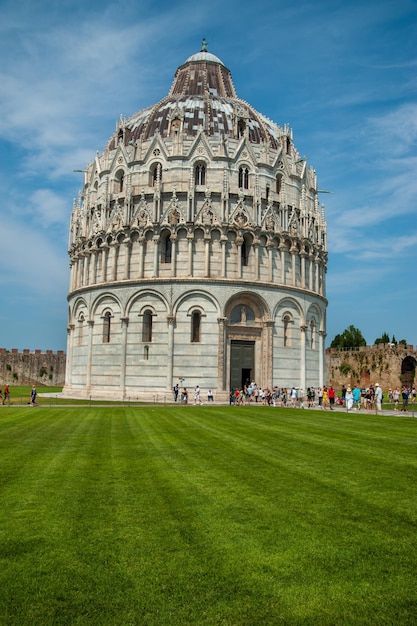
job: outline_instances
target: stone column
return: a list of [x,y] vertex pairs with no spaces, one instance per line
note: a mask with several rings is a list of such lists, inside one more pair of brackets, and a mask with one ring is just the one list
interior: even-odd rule
[[254,280],[257,281],[259,280],[259,242],[257,241],[253,244],[254,258]]
[[65,374],[65,386],[72,387],[72,374],[73,352],[73,344],[75,324],[69,324],[67,328],[67,354]]
[[105,283],[107,279],[107,266],[109,254],[109,246],[106,242],[106,244],[103,244],[102,249],[103,247],[102,256],[102,260],[101,283]]
[[77,254],[76,261],[76,275],[75,288],[78,289],[81,285],[81,277],[80,279],[81,273],[81,258],[80,254]]
[[306,278],[305,265],[306,255],[305,251],[300,252],[301,262],[301,286],[304,290],[306,287]]
[[83,267],[83,258],[84,258],[81,253],[78,257],[77,262],[77,267],[78,265],[77,272],[77,288],[78,288],[82,287]]
[[296,266],[295,268],[296,254],[297,250],[295,247],[291,247],[290,254],[291,252],[291,263],[292,271],[291,284],[296,287]]
[[74,290],[78,288],[79,284],[79,258],[78,253],[77,255],[73,257],[74,269],[74,275],[73,288]]
[[113,241],[111,245],[111,280],[114,281],[117,279],[117,261],[119,245],[118,245],[117,241]]
[[271,242],[270,241],[267,245],[268,257],[268,281],[271,282],[273,281],[273,252],[275,245]]
[[221,277],[224,278],[226,277],[226,251],[227,237],[222,236],[220,240],[221,248]]
[[173,385],[173,367],[174,345],[174,332],[175,318],[172,314],[167,316],[168,328],[168,343],[167,366],[167,376],[166,385],[167,389],[172,391]]
[[320,282],[319,287],[319,291],[320,295],[325,296],[325,276],[326,270],[325,265],[323,261],[320,261],[320,269],[319,278]]
[[192,277],[193,273],[193,242],[194,236],[192,232],[187,233],[188,247],[188,276]]
[[313,284],[314,276],[313,278],[314,260],[314,256],[315,255],[311,254],[309,256],[309,284],[308,286],[311,291],[313,290]]
[[274,324],[274,320],[269,320],[265,322],[264,329],[265,336],[264,339],[265,343],[264,344],[265,349],[264,350],[265,357],[264,368],[264,373],[267,386],[268,386],[271,390],[274,382],[273,379],[273,342],[272,335]]
[[159,266],[158,262],[159,252],[159,237],[160,236],[156,235],[153,238],[154,249],[153,260],[153,276],[154,278],[158,277]]
[[96,284],[97,261],[97,257],[98,251],[97,253],[97,248],[93,247],[91,251],[92,253],[90,270],[91,268],[90,275],[90,285],[92,285]]
[[88,349],[87,356],[86,379],[86,392],[90,394],[91,388],[91,377],[92,363],[93,341],[93,334],[94,320],[87,320],[88,328]]
[[130,278],[130,263],[132,244],[131,242],[128,238],[125,242],[125,248],[124,277],[126,280]]
[[87,285],[91,285],[92,283],[93,278],[93,274],[95,270],[95,256],[93,248],[90,248],[89,252],[88,267],[87,281]]
[[305,393],[306,387],[306,337],[307,325],[301,325],[300,328],[300,385]]
[[204,275],[206,278],[210,277],[210,242],[211,240],[210,235],[205,235],[204,239],[205,247],[205,264]]
[[88,278],[89,260],[90,256],[86,251],[83,256],[83,272],[82,283],[84,286],[88,285]]
[[321,262],[320,260],[319,267],[319,294],[322,295],[323,295],[323,267]]
[[226,334],[227,318],[218,318],[218,388],[222,391],[228,391],[228,381],[226,381]]
[[126,383],[126,365],[127,343],[127,334],[129,318],[127,317],[121,317],[121,340],[120,371],[120,387],[122,394],[122,398],[125,399],[126,391],[125,387]]
[[177,235],[172,233],[171,238],[171,242],[172,246],[171,251],[171,275],[172,277],[176,277],[177,255]]
[[325,383],[326,378],[325,365],[325,341],[326,333],[323,331],[319,331],[319,386],[322,387]]
[[319,258],[317,255],[315,258],[315,280],[314,291],[317,293],[319,293],[319,284],[320,286],[319,277]]
[[78,274],[78,256],[74,255],[72,258],[73,271],[72,284],[72,290],[74,290],[77,288]]
[[96,284],[100,283],[102,274],[102,267],[103,253],[101,247],[96,249],[96,261],[95,280]]
[[237,256],[237,278],[240,279],[242,278],[242,256],[241,252],[243,240],[241,237],[237,237],[235,242],[236,246]]
[[143,278],[144,276],[144,256],[145,240],[143,236],[142,236],[138,238],[139,252],[139,267],[138,278]]
[[281,243],[279,247],[281,255],[281,282],[284,286],[286,283],[286,279],[285,260],[286,262],[285,254],[287,247],[284,243]]

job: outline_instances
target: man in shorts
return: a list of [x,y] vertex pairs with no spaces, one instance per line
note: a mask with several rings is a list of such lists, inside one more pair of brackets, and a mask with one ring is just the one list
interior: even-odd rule
[[194,396],[194,404],[201,404],[201,392],[199,386],[197,385],[195,389]]

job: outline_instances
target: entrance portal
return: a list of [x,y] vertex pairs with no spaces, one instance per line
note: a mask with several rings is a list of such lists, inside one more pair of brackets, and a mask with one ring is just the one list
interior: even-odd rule
[[243,388],[244,385],[249,385],[253,378],[254,372],[254,365],[255,341],[245,341],[231,340],[231,346],[230,369],[230,389]]
[[414,382],[415,372],[417,363],[415,359],[411,356],[406,356],[403,361],[401,368],[401,375],[402,385],[408,388],[413,386]]

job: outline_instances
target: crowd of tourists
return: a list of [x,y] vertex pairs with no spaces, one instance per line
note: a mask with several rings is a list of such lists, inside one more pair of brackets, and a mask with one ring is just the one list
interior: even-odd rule
[[300,387],[282,388],[275,386],[272,389],[268,388],[259,388],[255,381],[248,385],[244,385],[243,388],[235,388],[230,391],[230,404],[239,405],[256,404],[278,406],[297,408],[311,408],[315,406],[319,406],[325,408],[328,406],[333,410],[336,399],[336,393],[333,387],[320,387],[316,389],[312,386],[304,390]]
[[245,385],[241,388],[235,388],[230,391],[230,405],[243,405],[256,404],[294,408],[318,408],[322,410],[334,410],[336,406],[345,407],[348,411],[352,410],[381,411],[384,401],[393,404],[395,411],[408,411],[409,403],[416,400],[416,387],[408,387],[389,389],[388,398],[385,398],[379,383],[371,384],[367,388],[353,387],[343,387],[339,396],[332,385],[315,388],[311,386],[305,390],[299,387],[283,388],[274,387],[262,389],[253,381],[250,385]]
[[[409,402],[415,403],[416,399],[416,388],[403,386],[401,392],[398,387],[393,390],[389,388],[388,396],[389,394],[389,401],[394,404],[394,410],[399,412],[399,410],[407,412],[408,410]],[[401,409],[399,407],[401,402]]]
[[363,409],[369,411],[376,409],[377,411],[381,410],[382,403],[387,401],[390,405],[394,405],[394,411],[401,411],[408,412],[409,402],[415,402],[416,398],[416,388],[404,386],[401,389],[397,387],[388,391],[388,397],[384,397],[382,390],[378,383],[374,383],[365,388],[361,389],[356,385],[353,389],[347,388],[342,388],[342,398],[343,404],[349,409],[358,410]]
[[[320,387],[309,386],[306,390],[296,386],[283,388],[276,386],[269,388],[261,388],[253,381],[249,384],[231,389],[229,397],[230,405],[236,405],[240,406],[253,404],[294,408],[317,408],[321,410],[334,410],[336,406],[343,407],[348,411],[355,410],[360,410],[382,412],[383,402],[393,405],[394,411],[408,411],[409,404],[416,401],[416,388],[404,386],[400,388],[390,389],[385,398],[379,383],[371,384],[365,388],[343,386],[339,395],[332,385]],[[186,387],[180,388],[178,384],[173,387],[174,401],[184,404],[189,404],[189,393]],[[203,404],[201,388],[197,384],[192,395],[194,404]],[[207,403],[214,402],[214,397],[212,391],[208,389],[207,396]]]

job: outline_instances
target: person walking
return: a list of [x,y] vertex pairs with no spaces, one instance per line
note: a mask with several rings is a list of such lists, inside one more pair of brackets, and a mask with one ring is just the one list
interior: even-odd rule
[[328,402],[329,398],[328,397],[328,390],[326,386],[324,388],[323,386],[322,399],[322,410],[327,410]]
[[201,405],[201,393],[199,385],[198,384],[195,388],[194,395],[194,402],[195,406],[197,404]]
[[348,387],[346,391],[345,398],[345,400],[347,411],[349,411],[351,410],[353,406],[354,398],[352,391],[350,387]]
[[295,408],[297,406],[298,396],[297,389],[296,391],[295,387],[292,387],[290,395],[291,399],[291,404],[292,408]]
[[380,387],[379,383],[375,383],[375,398],[376,412],[380,414],[382,413],[382,400],[383,396],[381,387]]
[[408,412],[409,391],[405,386],[404,386],[402,390],[402,401],[403,403],[401,411],[406,412]]
[[394,411],[398,411],[399,401],[400,395],[400,391],[398,387],[396,387],[393,392]]
[[173,388],[174,397],[174,401],[177,402],[178,398],[179,391],[179,387],[178,383],[176,383]]
[[330,410],[334,410],[335,398],[335,390],[333,386],[330,386],[328,389],[328,395],[330,407]]
[[353,390],[352,389],[353,401],[353,407],[357,410],[359,410],[361,405],[361,392],[358,386],[356,384]]
[[318,403],[319,407],[322,408],[323,394],[323,390],[320,386],[317,391]]
[[32,406],[36,406],[37,392],[36,387],[37,386],[33,385],[31,391],[31,396],[30,405]]

